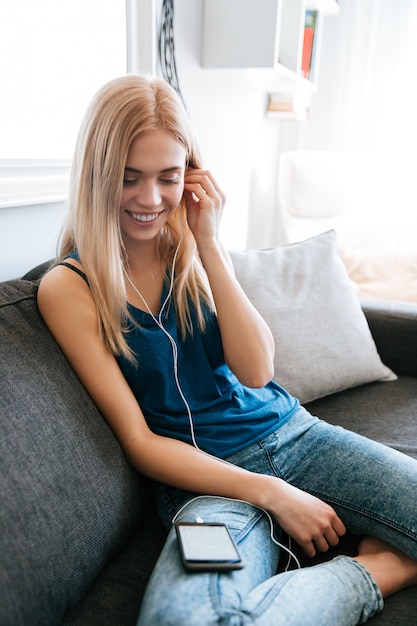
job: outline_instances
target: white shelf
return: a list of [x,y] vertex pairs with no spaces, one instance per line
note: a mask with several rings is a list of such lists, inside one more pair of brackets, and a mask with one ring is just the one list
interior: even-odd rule
[[202,64],[204,68],[233,68],[272,67],[276,62],[278,55],[281,3],[276,0],[204,0]]
[[311,80],[301,79],[313,86],[317,81],[322,23],[324,15],[336,15],[340,9],[337,0],[204,0],[204,11],[202,53],[202,66],[206,68],[228,69],[247,68],[269,68],[285,75],[286,79],[300,80],[306,10],[318,10],[315,34],[313,69]]

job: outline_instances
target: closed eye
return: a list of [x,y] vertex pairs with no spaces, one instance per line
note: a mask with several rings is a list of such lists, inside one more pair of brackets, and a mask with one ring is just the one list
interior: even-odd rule
[[[174,168],[169,168],[160,172],[160,176],[158,179],[161,184],[168,185],[175,185],[181,183],[183,179],[183,168],[179,167],[172,167]],[[132,167],[126,166],[124,176],[123,183],[125,186],[132,185],[138,183],[142,180],[143,176],[143,172]]]
[[172,179],[160,179],[160,183],[161,182],[164,184],[177,184],[180,182],[180,178],[178,177],[176,177]]

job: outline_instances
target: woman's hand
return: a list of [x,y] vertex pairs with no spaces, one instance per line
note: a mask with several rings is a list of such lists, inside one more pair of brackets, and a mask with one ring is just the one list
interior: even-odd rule
[[273,361],[274,347],[271,333],[265,322],[249,301],[236,279],[232,262],[229,255],[219,240],[219,229],[225,198],[210,172],[198,169],[188,169],[184,178],[184,196],[186,204],[188,223],[196,241],[199,253],[209,280],[216,308],[217,317],[221,334],[224,354],[226,362],[232,371],[243,384],[250,387],[262,387],[270,381],[273,375]]
[[225,195],[218,186],[212,175],[209,171],[189,168],[184,176],[184,194],[187,211],[187,218],[189,226],[196,240],[198,247],[203,246],[205,242],[210,243],[218,239],[219,229],[222,214],[225,201]]
[[280,479],[271,479],[280,482],[274,486],[279,488],[279,492],[274,497],[273,505],[264,507],[272,513],[283,530],[289,534],[301,547],[307,556],[314,557],[317,552],[326,552],[330,547],[339,544],[339,538],[345,534],[346,528],[332,507],[321,500],[291,485]]

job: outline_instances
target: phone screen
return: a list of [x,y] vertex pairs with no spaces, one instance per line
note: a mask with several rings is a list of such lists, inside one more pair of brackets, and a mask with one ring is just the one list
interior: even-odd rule
[[214,524],[198,523],[177,523],[176,528],[180,551],[183,562],[186,567],[193,569],[237,569],[243,567],[241,559],[235,544],[225,524],[213,523]]

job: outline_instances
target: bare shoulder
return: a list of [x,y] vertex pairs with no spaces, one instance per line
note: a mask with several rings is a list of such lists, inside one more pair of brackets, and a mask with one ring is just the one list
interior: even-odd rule
[[[65,261],[65,265],[61,264],[57,264],[42,277],[40,284],[40,292],[47,291],[50,289],[59,290],[61,286],[64,290],[72,285],[82,284],[87,282],[82,278],[83,270],[82,264],[74,259],[69,259]],[[67,266],[72,266],[73,269]]]
[[[73,292],[88,293],[89,289],[86,281],[83,277],[83,269],[81,264],[75,260],[71,259],[65,262],[68,265],[57,265],[47,272],[42,278],[39,286],[38,295],[38,299],[42,300],[46,299],[50,296],[60,297],[66,294],[73,295]],[[74,270],[67,266],[70,265],[74,268]]]
[[[96,319],[96,308],[88,285],[81,275],[69,268],[58,264],[43,276],[39,286],[37,298],[39,310],[45,321],[52,331],[62,325],[66,324],[72,328],[75,322],[93,318]],[[82,271],[82,265],[72,260],[70,264]]]
[[[87,390],[102,414],[109,423],[122,444],[128,446],[130,441],[149,432],[141,410],[102,334],[95,304],[88,285],[82,277],[68,267],[56,266],[45,275],[40,284],[38,296],[38,304],[42,317],[71,366]],[[83,269],[79,263],[78,268]]]

